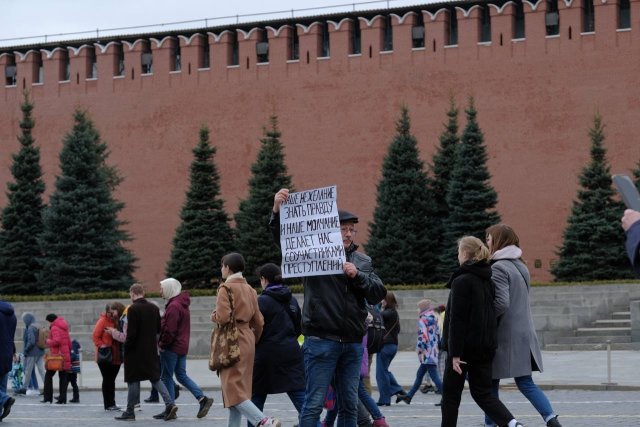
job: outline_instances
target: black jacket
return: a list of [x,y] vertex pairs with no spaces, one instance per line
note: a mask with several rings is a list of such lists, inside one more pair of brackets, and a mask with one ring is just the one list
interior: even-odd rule
[[303,354],[297,339],[300,332],[301,316],[301,311],[296,299],[292,297],[290,289],[286,286],[270,284],[258,298],[259,307],[264,319],[264,326],[260,340],[256,346],[253,373],[253,395],[274,394],[305,389]]
[[393,344],[398,345],[398,336],[400,332],[400,326],[399,315],[396,309],[386,308],[381,313],[386,331],[383,340],[383,344]]
[[[364,324],[367,313],[365,306],[365,300],[371,304],[378,304],[386,295],[386,290],[380,278],[374,273],[370,257],[364,254],[356,252],[357,246],[353,244],[346,252],[346,260],[354,264],[358,271],[357,276],[352,279],[343,274],[331,275],[308,276],[302,278],[304,289],[304,303],[302,315],[302,331],[305,336],[313,336],[342,342],[357,343],[361,342],[365,332]],[[272,214],[269,224],[275,242],[280,246],[280,219],[279,214]]]
[[490,263],[484,262],[465,263],[453,274],[446,286],[451,289],[446,309],[443,331],[443,349],[448,351],[449,357],[459,357],[463,360],[492,360],[496,349],[496,333],[497,325],[493,303],[495,292],[492,280]]
[[143,298],[138,298],[130,305],[127,311],[127,331],[124,354],[124,363],[125,371],[124,378],[127,383],[146,380],[156,381],[160,379],[160,364],[158,354],[158,337],[161,327],[161,319],[158,307]]

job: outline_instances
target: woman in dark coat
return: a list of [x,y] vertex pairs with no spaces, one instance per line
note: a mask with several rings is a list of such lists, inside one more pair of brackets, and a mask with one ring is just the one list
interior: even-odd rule
[[253,387],[252,402],[262,411],[268,394],[287,393],[299,414],[301,410],[305,395],[304,369],[303,354],[297,339],[301,332],[301,311],[298,303],[287,286],[283,285],[280,268],[276,264],[269,263],[260,267],[257,272],[263,291],[258,298],[259,309],[264,318],[263,332],[256,348],[253,370]]
[[491,279],[491,267],[488,262],[489,258],[489,249],[477,237],[467,236],[460,239],[458,246],[458,258],[460,266],[453,274],[447,285],[451,290],[448,301],[444,323],[443,346],[448,353],[443,382],[442,407],[442,427],[452,427],[457,425],[458,412],[465,380],[468,379],[471,396],[482,410],[501,427],[507,426],[511,427],[522,426],[502,403],[491,392],[491,377],[492,361],[496,346],[496,319],[493,307],[494,289]]
[[[499,321],[497,331],[497,348],[492,370],[493,375],[492,392],[498,398],[500,379],[513,378],[519,390],[533,405],[549,427],[562,427],[545,393],[534,383],[531,375],[533,370],[542,372],[542,357],[529,302],[530,278],[529,271],[521,259],[522,251],[519,246],[519,238],[512,228],[504,224],[498,224],[488,228],[486,232],[486,241],[491,254],[492,279],[496,289],[495,308]],[[485,422],[486,427],[495,425],[487,416]]]
[[407,394],[398,383],[394,376],[389,370],[390,365],[397,352],[398,342],[398,336],[400,332],[400,328],[399,315],[397,311],[397,302],[393,292],[388,292],[382,302],[382,316],[386,332],[383,339],[383,345],[376,357],[376,379],[379,391],[379,395],[378,406],[390,406],[390,400],[392,395],[398,395],[396,402],[397,403]]

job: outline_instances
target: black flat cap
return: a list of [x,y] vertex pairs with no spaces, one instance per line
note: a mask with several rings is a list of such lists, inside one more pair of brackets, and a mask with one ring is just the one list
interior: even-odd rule
[[339,216],[339,221],[342,222],[349,222],[358,223],[358,217],[355,215],[347,211],[343,210],[339,210],[338,212]]

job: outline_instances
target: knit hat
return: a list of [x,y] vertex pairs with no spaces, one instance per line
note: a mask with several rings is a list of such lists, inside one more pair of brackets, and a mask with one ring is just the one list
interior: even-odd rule
[[421,312],[422,312],[431,308],[432,308],[432,304],[433,302],[429,299],[423,299],[418,302],[418,307],[420,311]]
[[167,278],[160,282],[162,290],[162,294],[164,299],[168,300],[180,294],[181,290],[181,283],[177,280],[173,278]]
[[48,314],[45,319],[47,320],[45,321],[51,322],[55,321],[57,319],[57,315],[52,313]]
[[280,283],[282,280],[281,271],[279,267],[275,264],[271,263],[267,263],[260,267],[258,271],[258,275],[265,278],[269,283],[273,284]]
[[358,223],[358,217],[355,215],[347,211],[343,210],[339,210],[338,213],[340,223],[345,222],[349,222]]

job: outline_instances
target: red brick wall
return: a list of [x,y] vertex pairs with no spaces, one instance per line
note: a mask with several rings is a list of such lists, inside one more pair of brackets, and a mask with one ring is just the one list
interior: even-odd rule
[[[458,12],[459,45],[444,47],[447,10],[434,14],[423,12],[426,29],[426,49],[411,49],[412,14],[393,17],[394,52],[381,53],[381,18],[361,19],[362,55],[349,55],[349,20],[330,25],[331,57],[318,59],[318,25],[297,26],[300,43],[300,61],[287,61],[289,27],[269,29],[270,63],[256,65],[255,45],[259,31],[238,32],[240,65],[227,68],[229,32],[161,39],[146,39],[124,45],[126,69],[123,77],[114,77],[114,44],[97,47],[98,79],[87,80],[87,48],[70,49],[71,81],[58,83],[59,51],[42,54],[45,72],[44,84],[32,85],[34,51],[15,54],[19,79],[16,87],[0,87],[0,184],[10,179],[11,152],[16,151],[22,85],[31,90],[35,104],[35,137],[42,151],[47,194],[52,192],[63,135],[71,129],[73,108],[87,108],[111,151],[110,162],[118,167],[125,179],[116,194],[126,205],[123,215],[135,240],[130,245],[140,260],[136,277],[153,288],[162,277],[188,183],[189,167],[201,124],[211,128],[227,211],[235,213],[239,200],[246,198],[251,163],[255,160],[262,129],[271,114],[278,115],[288,168],[298,189],[338,184],[340,206],[358,213],[362,220],[360,241],[367,241],[366,223],[371,220],[381,166],[402,104],[408,105],[423,161],[430,162],[446,117],[449,94],[453,94],[462,110],[469,94],[475,96],[479,121],[487,143],[492,183],[499,195],[498,209],[503,219],[518,231],[534,280],[550,280],[549,266],[557,251],[577,187],[577,174],[589,159],[588,129],[597,110],[606,122],[606,145],[613,172],[628,172],[640,158],[636,137],[640,134],[640,96],[638,92],[640,71],[640,2],[631,0],[632,30],[616,32],[617,0],[595,0],[596,32],[581,36],[580,2],[576,0],[568,7],[560,1],[560,36],[545,37],[543,2],[534,10],[525,2],[526,40],[511,41],[513,7],[492,8],[492,43],[478,45],[479,8]],[[140,53],[147,42],[153,51],[153,75],[140,76]],[[179,41],[182,49],[182,72],[169,72],[171,46]],[[198,71],[199,45],[211,43],[211,68]],[[534,259],[541,259],[543,268],[532,268]],[[0,71],[9,57],[0,55]],[[0,205],[7,203],[2,191]],[[461,130],[466,122],[460,114]]]

